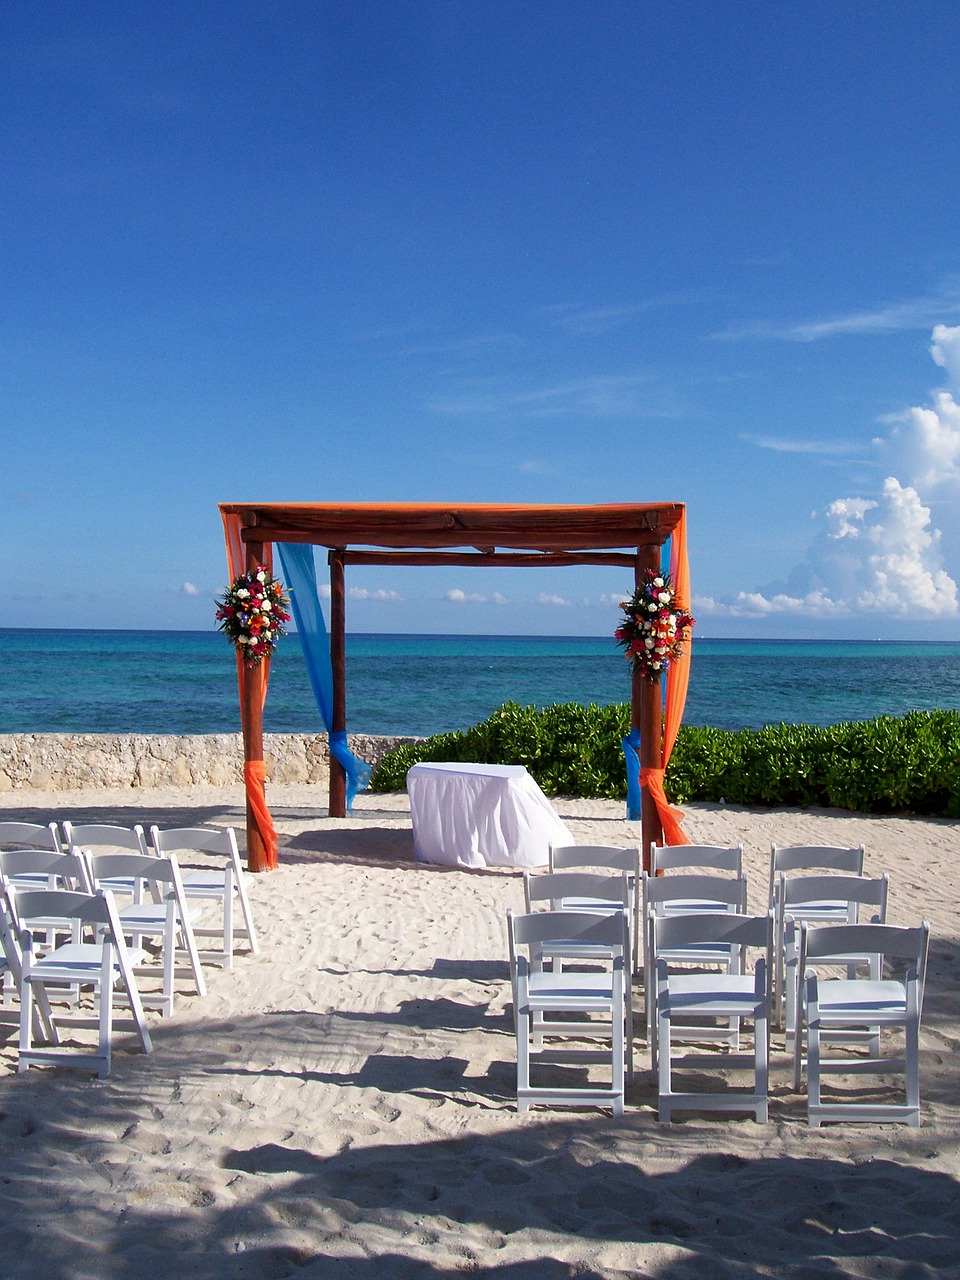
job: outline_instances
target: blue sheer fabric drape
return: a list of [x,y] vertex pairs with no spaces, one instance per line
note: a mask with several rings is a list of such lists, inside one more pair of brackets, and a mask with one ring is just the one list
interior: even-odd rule
[[639,757],[640,743],[640,734],[638,728],[631,728],[627,737],[622,740],[626,768],[627,784],[626,818],[632,821],[641,819],[641,788],[639,779],[640,765]]
[[368,785],[371,767],[348,750],[346,731],[331,732],[333,705],[333,678],[327,628],[320,604],[313,547],[305,544],[287,544],[277,543],[277,547],[306,664],[309,678],[324,725],[328,733],[330,753],[345,770],[347,810],[351,812],[354,796]]

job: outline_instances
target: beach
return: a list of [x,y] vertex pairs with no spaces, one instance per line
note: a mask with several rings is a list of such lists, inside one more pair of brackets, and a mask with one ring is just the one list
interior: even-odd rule
[[[16,1075],[16,1031],[0,1029],[0,1145],[2,1153],[0,1276],[89,1280],[138,1276],[355,1278],[452,1276],[463,1272],[520,1277],[930,1276],[960,1275],[960,953],[960,823],[824,811],[760,810],[690,804],[685,828],[696,843],[744,843],[753,910],[764,906],[769,844],[865,844],[867,874],[890,873],[889,919],[895,923],[932,922],[932,942],[921,1041],[922,1128],[847,1124],[808,1129],[803,1096],[794,1093],[781,1038],[775,1034],[769,1125],[723,1115],[690,1115],[660,1126],[642,1038],[626,1113],[537,1109],[518,1116],[504,918],[507,906],[522,906],[522,882],[516,871],[472,872],[415,863],[406,795],[360,795],[351,819],[328,820],[320,786],[290,783],[267,789],[280,840],[280,869],[250,879],[261,952],[239,954],[232,972],[207,967],[207,998],[185,992],[169,1020],[152,1015],[153,1055],[137,1053],[131,1035],[119,1035],[110,1078],[46,1069]],[[0,818],[170,825],[243,825],[243,789],[233,785],[0,792]],[[558,798],[553,803],[578,843],[629,844],[640,838],[619,802]]]

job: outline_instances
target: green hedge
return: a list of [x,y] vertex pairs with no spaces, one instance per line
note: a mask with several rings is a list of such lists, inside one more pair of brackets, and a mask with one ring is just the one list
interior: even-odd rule
[[[825,806],[872,813],[906,812],[960,818],[960,712],[932,711],[826,726],[780,724],[756,730],[731,731],[683,725],[667,773],[667,793],[678,803],[702,800],[757,806]],[[621,741],[629,729],[629,708],[626,704],[604,705],[557,704],[541,709],[508,702],[486,720],[468,729],[439,735],[397,748],[381,761],[370,784],[374,791],[403,790],[408,769],[418,761],[451,761],[524,764],[546,794],[622,799],[626,790]]]

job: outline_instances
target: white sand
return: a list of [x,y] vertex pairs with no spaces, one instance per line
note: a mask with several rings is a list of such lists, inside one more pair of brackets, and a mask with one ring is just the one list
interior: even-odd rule
[[[14,1034],[0,1029],[1,1277],[295,1277],[310,1278],[446,1277],[468,1271],[514,1278],[791,1276],[929,1277],[960,1274],[958,926],[960,823],[691,805],[686,828],[699,843],[745,842],[754,908],[762,904],[768,843],[866,843],[868,872],[890,871],[893,921],[931,920],[934,932],[922,1042],[923,1127],[845,1125],[810,1131],[781,1053],[775,1053],[770,1124],[736,1118],[691,1116],[667,1127],[657,1123],[644,1046],[626,1114],[537,1110],[518,1117],[503,924],[505,908],[523,901],[519,876],[415,865],[406,797],[360,797],[352,820],[328,821],[317,788],[276,786],[268,793],[282,841],[281,870],[253,878],[252,896],[264,947],[258,957],[240,956],[232,973],[209,968],[207,999],[184,996],[173,1019],[151,1018],[156,1050],[147,1058],[122,1036],[108,1080],[48,1068],[17,1076]],[[189,790],[0,795],[3,816],[171,825],[243,823],[241,791]],[[556,804],[578,841],[630,844],[640,834],[617,803],[573,800]]]

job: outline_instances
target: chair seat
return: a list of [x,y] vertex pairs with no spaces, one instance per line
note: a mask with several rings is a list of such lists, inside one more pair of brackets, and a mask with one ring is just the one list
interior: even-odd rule
[[604,911],[622,911],[622,904],[608,900],[583,897],[563,898],[561,909],[565,911],[587,911],[591,912]]
[[699,974],[671,974],[668,980],[667,996],[671,1010],[677,1013],[696,1013],[705,1016],[750,1016],[758,1001],[753,975]]
[[[188,896],[209,896],[214,897],[223,895],[225,881],[223,871],[199,871],[185,874],[183,878],[183,883]],[[247,884],[247,879],[245,875],[242,883]]]
[[800,906],[793,907],[784,913],[786,919],[803,920],[814,922],[832,921],[843,922],[848,919],[849,905],[846,901],[836,901],[807,902]]
[[662,902],[659,907],[659,912],[665,915],[711,912],[724,912],[729,911],[728,903],[711,900],[681,899],[673,899]]
[[820,1021],[838,1020],[847,1023],[861,1018],[874,1023],[889,1017],[902,1020],[906,1009],[906,996],[903,984],[894,980],[859,980],[838,979],[834,980],[821,980],[818,985],[818,1006]]
[[685,963],[728,965],[731,959],[731,947],[725,944],[704,943],[700,944],[691,944],[675,948],[662,948],[658,954],[667,960],[668,964]]
[[609,1011],[613,993],[613,981],[605,981],[608,975],[602,974],[565,973],[560,974],[546,973],[531,973],[528,980],[527,999],[531,1009],[546,1012],[552,1009],[577,1010],[582,1012]]
[[[118,915],[123,926],[131,931],[151,931],[162,932],[166,923],[166,905],[162,903],[142,903],[140,904],[130,904],[119,911]],[[198,906],[188,910],[187,914],[191,923],[199,917],[201,910]]]
[[[48,955],[34,960],[31,970],[31,979],[45,982],[70,984],[99,980],[102,962],[102,948],[99,943],[76,943],[67,943]],[[127,952],[132,964],[138,964],[144,959],[142,950],[127,947]],[[112,966],[116,975],[120,976],[120,966],[115,955]]]

